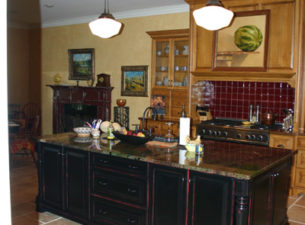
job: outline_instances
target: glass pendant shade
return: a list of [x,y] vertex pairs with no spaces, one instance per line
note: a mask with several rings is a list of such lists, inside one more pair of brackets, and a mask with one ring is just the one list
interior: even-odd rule
[[205,7],[195,10],[193,13],[194,18],[197,25],[202,27],[208,30],[218,30],[227,26],[230,24],[234,14],[233,12],[229,10],[224,8],[218,0],[215,1],[211,0],[213,1],[209,1]]
[[[90,22],[89,25],[91,32],[95,35],[102,38],[109,38],[119,33],[122,26],[122,24],[114,19],[114,18],[109,12],[109,8],[106,3],[108,3],[108,0],[107,1],[105,0],[105,9],[103,14],[97,19]],[[106,9],[107,7],[107,11]]]
[[122,25],[121,23],[111,18],[103,17],[101,18],[99,18],[89,23],[89,26],[92,33],[93,34],[102,38],[109,38],[119,33]]

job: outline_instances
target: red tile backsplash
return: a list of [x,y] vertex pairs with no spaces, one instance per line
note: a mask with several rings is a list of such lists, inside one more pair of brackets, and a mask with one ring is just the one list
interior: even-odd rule
[[277,114],[277,122],[281,122],[286,115],[281,111],[284,109],[294,109],[294,101],[295,89],[286,83],[260,82],[248,82],[226,81],[201,81],[193,85],[192,94],[192,102],[202,105],[209,106],[213,117],[221,117],[239,119],[248,119],[249,115],[249,107],[252,103],[254,110],[256,105],[260,105],[260,113],[269,112],[273,112]]

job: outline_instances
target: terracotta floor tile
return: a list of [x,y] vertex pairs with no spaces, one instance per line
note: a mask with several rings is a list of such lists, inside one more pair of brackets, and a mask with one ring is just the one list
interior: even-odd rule
[[52,213],[46,212],[42,213],[38,213],[38,218],[40,222],[47,223],[51,222],[59,219],[63,217],[61,217]]
[[303,195],[301,196],[300,197],[296,202],[295,204],[303,206],[305,206],[305,196]]
[[295,205],[291,207],[288,211],[288,216],[289,220],[291,220],[295,222],[298,222],[305,223],[305,207],[302,207],[300,206]]
[[55,221],[54,221],[46,224],[51,225],[82,225],[80,224],[64,218],[62,218],[60,219],[59,219]]
[[304,223],[300,223],[294,222],[289,221],[289,225],[304,225]]
[[290,197],[288,199],[287,208],[289,208],[297,199],[297,197],[295,196]]

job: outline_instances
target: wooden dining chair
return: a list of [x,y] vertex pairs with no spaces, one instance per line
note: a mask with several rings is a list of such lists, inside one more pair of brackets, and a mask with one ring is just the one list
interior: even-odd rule
[[34,162],[36,163],[35,149],[35,145],[36,139],[39,135],[40,119],[40,115],[36,115],[34,118],[33,125],[31,128],[30,132],[25,132],[21,133],[10,139],[10,159],[12,164],[16,155],[29,155],[30,152]]

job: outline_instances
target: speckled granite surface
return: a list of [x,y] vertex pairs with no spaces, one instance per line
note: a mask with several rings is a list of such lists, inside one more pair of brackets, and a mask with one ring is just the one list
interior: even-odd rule
[[73,133],[62,133],[43,137],[39,140],[42,142],[50,143],[62,146],[70,147],[92,152],[148,162],[163,165],[203,172],[213,174],[217,174],[230,177],[249,180],[268,170],[279,163],[286,160],[291,157],[296,152],[283,149],[277,149],[260,146],[232,143],[228,142],[204,141],[204,153],[198,157],[193,153],[187,152],[183,146],[168,149],[155,147],[148,147],[145,145],[131,145],[118,141],[120,140],[109,141],[102,136],[96,140],[89,138],[79,138]]

